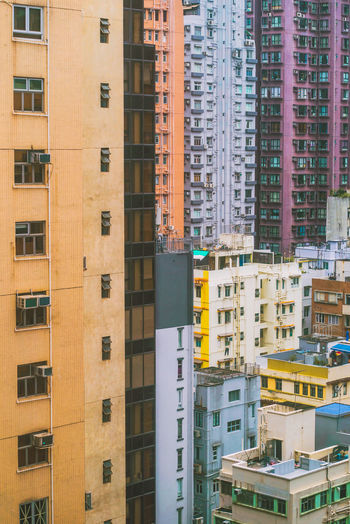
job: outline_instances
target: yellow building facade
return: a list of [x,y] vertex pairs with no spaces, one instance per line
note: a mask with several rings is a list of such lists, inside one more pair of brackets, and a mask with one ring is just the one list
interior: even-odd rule
[[350,370],[350,364],[332,367],[279,360],[271,358],[267,358],[267,366],[261,369],[261,399],[276,402],[276,403],[287,402],[317,407],[337,401],[337,402],[350,403],[350,386],[349,382]]
[[[123,265],[123,140],[121,123],[123,108],[122,81],[122,2],[63,0],[52,2],[26,0],[25,4],[0,3],[0,40],[2,55],[0,111],[1,209],[0,343],[1,351],[0,449],[2,497],[0,523],[30,522],[40,516],[42,523],[125,522],[124,419],[124,342]],[[103,151],[109,148],[108,171],[102,172]],[[106,349],[110,340],[110,358],[102,360],[103,344]],[[102,422],[106,404],[110,406],[110,420]],[[103,298],[106,276],[110,276],[108,297]],[[102,212],[105,224],[110,222],[108,235],[102,234]],[[110,97],[108,107],[102,107],[102,92]]]

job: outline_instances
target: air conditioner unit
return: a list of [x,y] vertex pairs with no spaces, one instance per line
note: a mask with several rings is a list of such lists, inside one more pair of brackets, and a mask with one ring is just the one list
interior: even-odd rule
[[194,473],[197,474],[202,474],[202,465],[200,464],[194,464]]
[[187,91],[191,91],[189,90],[191,89],[189,85],[187,85],[186,87],[185,85],[185,90]]
[[29,163],[34,164],[49,164],[51,161],[51,155],[46,153],[39,153],[35,152],[31,153],[30,151],[29,156]]
[[32,437],[32,445],[37,448],[42,449],[50,447],[52,447],[54,442],[53,440],[54,438],[52,433],[44,432],[42,433],[32,434],[31,439]]
[[194,430],[194,436],[195,438],[199,438],[201,437],[201,433],[200,430]]
[[190,30],[190,25],[185,25],[185,31],[189,32]]
[[191,64],[190,62],[186,62],[185,65],[188,69],[189,68]]
[[235,488],[233,491],[235,495],[240,495],[242,492],[242,490],[238,488]]
[[195,517],[197,518],[193,518],[193,524],[204,524],[204,520],[203,517]]
[[190,118],[188,117],[185,118],[186,123],[190,123]]
[[45,365],[41,365],[39,366],[35,366],[35,367],[34,371],[36,376],[44,377],[48,377],[52,376],[52,367]]
[[169,225],[168,228],[169,231],[173,231],[175,229],[173,225]]
[[50,297],[47,295],[19,295],[21,296],[17,296],[17,307],[20,309],[30,309],[40,307],[46,307],[51,305],[50,301]]

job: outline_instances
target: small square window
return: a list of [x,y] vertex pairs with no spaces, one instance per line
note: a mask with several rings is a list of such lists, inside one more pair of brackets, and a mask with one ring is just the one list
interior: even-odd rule
[[111,221],[111,215],[110,211],[102,211],[101,214],[101,235],[104,236],[110,235]]
[[100,43],[109,43],[109,33],[110,33],[109,29],[110,23],[109,24],[109,19],[103,18],[101,18],[100,21]]
[[103,461],[103,483],[109,483],[111,482],[112,474],[112,463],[110,459]]
[[105,336],[103,337],[102,338],[102,360],[110,360],[111,356],[111,337],[109,336]]
[[110,168],[110,155],[111,157],[110,149],[108,148],[102,148],[101,151],[100,156],[101,168],[101,172],[109,172]]
[[110,88],[108,83],[101,83],[100,86],[100,106],[103,108],[107,108],[109,107],[110,95]]
[[109,274],[103,274],[105,275],[101,275],[101,298],[110,298],[111,282],[111,278]]
[[112,408],[111,410],[112,404],[110,397],[109,399],[106,399],[102,400],[102,421],[103,423],[112,421],[111,420],[111,416]]
[[42,39],[43,35],[43,9],[40,7],[16,5],[13,5],[13,37],[31,39]]

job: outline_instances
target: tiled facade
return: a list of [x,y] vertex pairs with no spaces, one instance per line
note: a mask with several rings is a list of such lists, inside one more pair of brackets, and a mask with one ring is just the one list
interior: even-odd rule
[[184,216],[184,202],[183,198],[184,184],[183,170],[184,150],[183,132],[184,118],[183,93],[184,72],[183,67],[184,39],[183,14],[181,0],[144,0],[144,43],[155,45],[155,89],[156,93],[155,116],[155,161],[156,223],[158,236],[166,243],[167,238],[183,238]]
[[221,233],[242,232],[254,232],[255,206],[256,196],[255,192],[256,74],[255,41],[245,39],[243,3],[226,2],[224,7],[220,1],[201,0],[192,7],[184,2],[185,48],[185,236],[193,238],[195,245],[215,245]]
[[349,1],[333,2],[308,2],[301,0],[248,0],[246,4],[246,28],[255,40],[260,57],[259,72],[259,97],[260,101],[259,130],[260,148],[258,161],[259,167],[258,238],[260,247],[270,246],[276,252],[287,253],[299,243],[320,241],[326,238],[326,201],[330,190],[340,188],[346,189],[349,183],[348,152],[349,110]]

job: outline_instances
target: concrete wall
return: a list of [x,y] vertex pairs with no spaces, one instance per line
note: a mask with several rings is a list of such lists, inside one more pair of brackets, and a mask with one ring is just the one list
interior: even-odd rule
[[[92,524],[109,519],[115,524],[122,524],[125,520],[125,464],[124,349],[124,251],[123,204],[124,200],[123,133],[120,123],[123,118],[123,75],[122,71],[123,51],[122,0],[112,3],[105,0],[97,3],[93,0],[84,0],[84,33],[85,37],[83,70],[84,132],[83,136],[84,204],[84,252],[87,268],[84,272],[84,316],[85,398],[86,429],[85,434],[86,458],[85,491],[91,492],[93,509],[86,513],[86,522]],[[110,108],[100,108],[100,82],[108,82],[111,88]],[[100,149],[109,146],[111,153],[110,172],[100,173]],[[99,40],[99,28],[100,18],[108,18],[110,23],[109,44],[102,44]],[[101,236],[101,211],[111,211],[111,232],[109,236]],[[111,298],[101,299],[101,274],[111,274]],[[102,484],[102,470],[103,460],[112,460],[113,468],[112,482],[107,484]],[[112,343],[111,360],[102,361],[102,336],[110,336]],[[111,422],[102,423],[102,400],[108,398],[112,401]]]
[[[83,366],[82,217],[82,193],[83,175],[81,158],[82,136],[82,85],[81,71],[83,40],[81,13],[82,2],[75,0],[69,3],[58,0],[48,14],[43,8],[44,41],[12,39],[12,8],[10,4],[0,3],[0,44],[2,51],[2,62],[0,110],[1,127],[0,132],[1,201],[0,288],[0,341],[2,393],[0,403],[0,450],[2,497],[0,508],[0,521],[5,523],[19,522],[19,503],[48,497],[48,519],[55,515],[56,522],[84,523],[84,370]],[[46,185],[14,186],[14,149],[47,149],[51,148],[50,193]],[[40,467],[18,468],[18,436],[50,428],[54,435],[54,446],[49,452],[49,461],[53,461],[53,466],[44,463]],[[47,325],[24,329],[16,329],[16,293],[29,293],[33,290],[50,292],[52,307],[47,308]],[[17,399],[17,366],[45,360],[53,369],[53,379],[49,379],[48,394]],[[44,113],[13,113],[13,76],[42,78],[44,82]],[[45,256],[15,257],[15,222],[45,220],[46,229]],[[50,39],[47,46],[47,14],[50,21]],[[47,4],[30,0],[25,4],[38,6]],[[47,61],[49,51],[51,61],[49,71]],[[46,183],[49,177],[46,169]]]
[[[208,385],[202,384],[201,374],[199,370],[195,375],[196,388],[195,409],[203,411],[203,428],[195,427],[196,434],[194,441],[194,463],[202,465],[202,473],[194,472],[194,516],[204,516],[204,523],[209,523],[212,510],[219,506],[219,492],[213,493],[213,481],[218,478],[221,465],[221,458],[228,454],[252,447],[257,440],[258,410],[260,403],[260,376],[246,376],[238,374],[226,379],[217,385]],[[228,421],[241,420],[241,430],[228,433]],[[228,393],[233,390],[240,390],[240,400],[230,402]],[[213,427],[213,413],[220,411],[220,425]],[[218,446],[217,453],[217,460],[213,460],[213,445]],[[202,493],[198,493],[198,483],[202,484]]]
[[[178,511],[181,511],[182,523],[190,523],[192,519],[193,493],[193,376],[192,345],[193,337],[192,314],[192,253],[173,253],[156,255],[156,367],[156,451],[156,524],[167,522],[178,522]],[[183,496],[177,499],[177,479],[182,479]],[[177,457],[177,450],[182,450],[182,468],[178,468]],[[182,438],[178,438],[178,422],[182,418]],[[178,359],[182,361],[182,379],[178,375]],[[179,329],[182,333],[182,345],[179,345]],[[181,406],[179,402],[179,393],[182,397]]]

